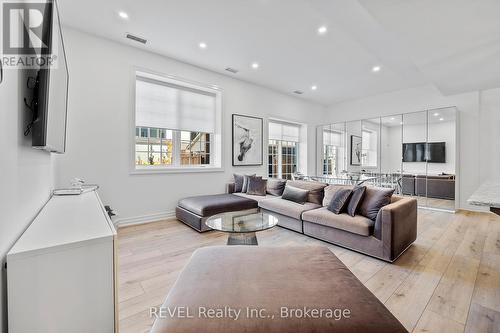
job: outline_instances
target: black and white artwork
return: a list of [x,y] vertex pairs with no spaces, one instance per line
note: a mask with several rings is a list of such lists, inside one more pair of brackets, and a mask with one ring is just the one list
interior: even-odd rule
[[263,165],[263,153],[262,149],[263,137],[263,119],[254,117],[233,114],[232,119],[233,123],[232,136],[233,166]]
[[362,137],[354,135],[351,135],[351,156],[350,165],[355,166],[359,166],[361,165],[362,151]]

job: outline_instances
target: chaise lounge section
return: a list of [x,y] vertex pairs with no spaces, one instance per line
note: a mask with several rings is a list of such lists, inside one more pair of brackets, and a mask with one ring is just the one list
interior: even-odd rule
[[211,216],[221,213],[232,211],[238,211],[258,208],[258,203],[254,200],[230,194],[219,194],[215,195],[211,195],[197,196],[185,198],[179,201],[176,210],[176,218],[199,232],[203,232],[211,230],[205,223],[206,219]]

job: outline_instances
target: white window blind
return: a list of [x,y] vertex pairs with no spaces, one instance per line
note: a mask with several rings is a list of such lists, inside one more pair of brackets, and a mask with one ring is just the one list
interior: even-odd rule
[[327,130],[329,131],[323,131],[323,143],[324,145],[328,145],[340,147],[342,144],[342,134],[339,132],[333,131]]
[[284,123],[269,121],[269,139],[272,140],[299,142],[300,140],[300,125]]
[[215,133],[216,109],[216,95],[212,93],[166,82],[158,81],[148,78],[137,76],[136,83],[136,126],[198,132]]

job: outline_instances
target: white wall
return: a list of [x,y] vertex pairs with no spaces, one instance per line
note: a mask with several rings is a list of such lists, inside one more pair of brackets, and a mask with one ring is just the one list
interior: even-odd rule
[[[307,139],[311,148],[307,150],[307,163],[302,163],[301,170],[307,172],[315,168],[315,125],[320,123],[325,110],[323,106],[311,103],[264,88],[154,54],[66,28],[64,30],[70,76],[67,148],[67,154],[57,157],[57,185],[66,185],[75,176],[97,183],[101,186],[100,192],[104,202],[113,206],[122,218],[127,219],[146,215],[172,213],[179,198],[202,194],[221,193],[234,172],[267,175],[267,155],[263,167],[231,167],[231,114],[235,113],[294,121],[307,124]],[[134,111],[132,91],[134,66],[207,84],[216,84],[223,89],[223,159],[224,172],[134,175],[129,175],[130,155],[130,117]],[[263,140],[267,142],[267,130]]]
[[486,163],[481,163],[480,168],[480,176],[482,182],[490,178],[500,179],[500,149],[499,145],[500,141],[500,88],[483,91],[480,93],[480,120],[479,124],[480,132],[480,152],[482,159],[480,159]]
[[458,110],[458,158],[459,162],[456,168],[459,181],[458,186],[459,206],[465,209],[482,210],[480,207],[467,205],[467,200],[478,187],[482,181],[492,177],[497,177],[500,166],[498,150],[492,143],[499,142],[498,128],[500,124],[500,88],[481,92],[477,91],[451,96],[443,96],[434,86],[423,86],[369,97],[362,99],[335,104],[329,107],[324,123],[367,118],[412,112],[448,106],[456,106]]
[[22,70],[5,69],[4,74],[4,80],[0,85],[0,210],[1,214],[0,223],[0,260],[1,264],[0,285],[0,332],[6,332],[6,272],[4,268],[5,256],[8,251],[30,223],[40,209],[48,199],[53,185],[53,167],[52,158],[49,153],[36,150],[31,147],[31,137],[25,138],[23,134],[27,113],[23,103],[26,92],[26,79]]

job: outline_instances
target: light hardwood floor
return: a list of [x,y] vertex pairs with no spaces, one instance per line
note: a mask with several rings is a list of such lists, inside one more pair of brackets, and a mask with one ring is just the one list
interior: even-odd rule
[[[341,259],[366,287],[370,289],[403,324],[411,332],[500,332],[500,217],[486,213],[461,212],[454,214],[424,210],[419,210],[417,241],[394,263],[390,264],[343,248],[331,245],[279,227],[258,233],[259,244],[284,246],[293,245],[326,245]],[[148,313],[150,307],[160,305],[194,250],[200,247],[215,245],[225,245],[227,234],[215,231],[199,234],[175,219],[119,229],[119,291],[120,333],[148,332],[153,322]]]

